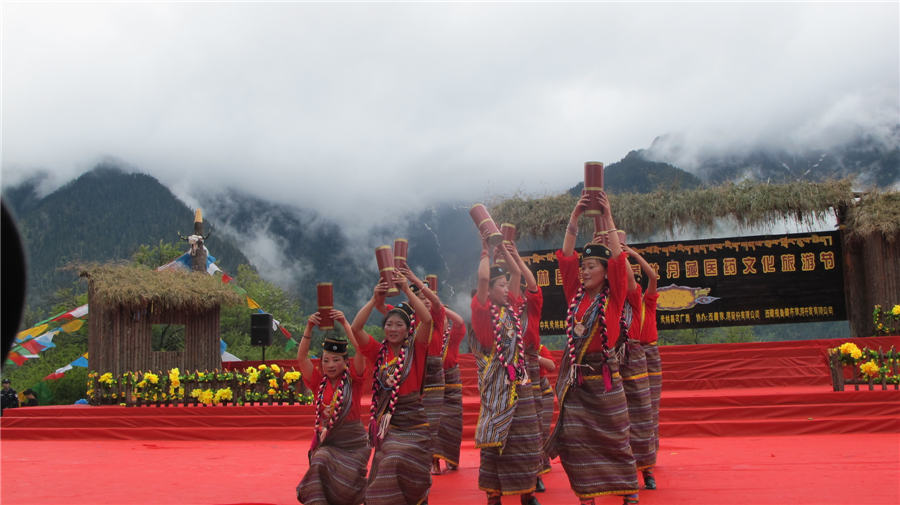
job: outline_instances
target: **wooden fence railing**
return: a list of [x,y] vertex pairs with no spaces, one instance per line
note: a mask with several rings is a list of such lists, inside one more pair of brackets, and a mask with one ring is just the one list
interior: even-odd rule
[[900,388],[900,354],[892,347],[887,353],[881,349],[875,350],[865,348],[860,350],[860,357],[854,358],[846,353],[842,353],[840,348],[830,349],[826,358],[831,374],[834,391],[844,391],[846,385],[853,385],[855,390],[860,390],[860,385],[868,385],[868,390],[875,390],[879,384],[882,390],[887,390],[891,384],[895,390]]
[[287,370],[275,365],[262,365],[244,370],[223,370],[183,372],[177,369],[165,371],[144,371],[126,372],[119,376],[93,371],[88,374],[88,395],[91,405],[153,406],[159,407],[200,405],[204,406],[223,405],[302,405],[312,403],[312,395],[302,382],[300,372],[293,369]]

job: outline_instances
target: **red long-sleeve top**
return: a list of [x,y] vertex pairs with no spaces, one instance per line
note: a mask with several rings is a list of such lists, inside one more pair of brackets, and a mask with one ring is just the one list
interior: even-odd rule
[[538,288],[537,292],[532,292],[526,289],[525,294],[525,298],[527,309],[527,325],[523,341],[526,350],[531,349],[537,350],[540,345],[540,328],[541,314],[543,303],[543,298],[542,291]]
[[[484,302],[479,302],[477,296],[473,296],[471,304],[472,316],[472,327],[475,337],[485,350],[492,352],[496,345],[490,310],[491,302],[487,296]],[[511,300],[509,307],[513,308],[519,307],[523,300],[520,299]]]
[[446,353],[444,358],[443,369],[446,370],[454,367],[458,365],[459,348],[460,344],[466,333],[466,327],[464,322],[459,324],[453,323],[450,331]]
[[[605,315],[607,326],[607,341],[609,346],[614,345],[620,334],[620,320],[626,297],[628,267],[625,255],[621,253],[608,261],[607,270],[607,280],[610,290]],[[579,269],[579,259],[577,253],[565,257],[560,249],[556,253],[563,283],[564,291],[568,305],[572,303],[581,283]],[[585,295],[576,311],[575,316],[579,320],[583,318],[592,300]],[[587,352],[597,352],[603,349],[602,338],[591,339]]]
[[[540,345],[539,350],[539,355],[540,357],[548,359],[552,361],[553,359],[552,355],[549,349],[544,346],[545,345]],[[545,377],[548,375],[548,371],[544,367],[540,367],[540,377]]]
[[632,310],[632,322],[628,329],[628,339],[640,340],[641,336],[641,332],[642,320],[645,309],[643,305],[642,290],[639,285],[632,290],[628,292],[626,299]]
[[[352,395],[352,401],[344,421],[358,421],[360,418],[360,401],[363,393],[362,389],[365,378],[363,374],[357,374],[356,368],[352,363],[348,363],[348,369],[351,381]],[[303,381],[312,392],[314,396],[318,395],[320,385],[323,378],[323,374],[320,369],[320,365],[319,360],[313,360],[313,371],[311,375],[302,377]],[[326,404],[334,402],[335,393],[335,389],[339,382],[339,379],[333,383],[331,380],[326,381],[323,396],[323,400]]]
[[443,349],[443,338],[446,316],[446,309],[440,304],[433,303],[429,311],[432,318],[432,332],[428,348],[428,356],[441,356]]
[[[423,382],[425,370],[425,363],[428,346],[427,342],[416,339],[414,343],[415,349],[412,367],[405,381],[401,384],[398,392],[401,396],[412,392],[416,392],[420,391]],[[376,363],[381,346],[381,344],[365,331],[360,331],[361,346],[360,350],[372,366]],[[385,364],[397,358],[389,344],[387,351]]]
[[658,337],[656,313],[658,300],[659,296],[657,292],[652,294],[645,294],[643,298],[644,308],[644,315],[642,328],[640,336],[641,343],[646,344],[657,342]]

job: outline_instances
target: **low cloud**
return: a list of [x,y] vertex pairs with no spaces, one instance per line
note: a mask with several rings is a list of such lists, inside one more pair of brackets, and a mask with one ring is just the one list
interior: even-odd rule
[[365,229],[440,200],[483,201],[500,194],[561,192],[579,181],[584,160],[615,161],[664,133],[679,141],[668,146],[687,169],[704,156],[758,145],[799,146],[834,145],[858,131],[882,133],[887,142],[900,114],[900,52],[897,3],[859,4],[422,4],[41,4],[16,3],[4,5],[2,89],[2,184],[14,183],[42,168],[59,185],[110,155],[160,179],[186,200],[200,200],[233,187],[269,200],[311,208],[350,227]]

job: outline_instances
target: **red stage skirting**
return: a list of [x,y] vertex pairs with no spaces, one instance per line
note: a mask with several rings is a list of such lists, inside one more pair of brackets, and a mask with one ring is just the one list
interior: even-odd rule
[[[825,359],[827,349],[841,344],[847,340],[815,340],[764,343],[669,346],[660,348],[663,361],[663,393],[661,407],[661,433],[663,437],[694,436],[750,436],[857,433],[900,433],[900,390],[853,391],[833,392]],[[46,439],[302,440],[310,436],[314,420],[311,406],[274,406],[216,407],[142,407],[138,408],[66,406],[14,409],[1,419],[3,439]],[[471,355],[461,355],[460,363],[464,386],[464,437],[472,438],[479,408],[475,365]],[[859,345],[888,348],[894,345],[900,348],[900,337],[855,339]]]

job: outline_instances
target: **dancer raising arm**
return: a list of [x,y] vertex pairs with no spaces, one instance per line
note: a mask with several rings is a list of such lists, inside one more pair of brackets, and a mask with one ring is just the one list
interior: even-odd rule
[[437,449],[437,458],[445,460],[447,471],[456,470],[459,464],[460,448],[462,436],[463,415],[462,394],[462,386],[458,362],[459,348],[461,342],[466,333],[466,326],[462,317],[455,312],[445,307],[446,318],[442,342],[443,371],[445,380],[442,414],[436,445]]
[[[648,376],[646,355],[639,339],[644,315],[644,307],[639,274],[633,274],[630,264],[627,272],[628,282],[628,291],[622,323],[622,330],[616,352],[627,402],[630,426],[629,441],[635,460],[637,472],[644,472],[645,487],[652,490],[655,485],[652,476],[652,468],[656,463],[656,450],[654,436],[654,425],[651,401],[650,380]],[[622,242],[623,256],[637,259],[637,254]]]
[[429,427],[433,448],[432,475],[440,474],[437,444],[444,402],[445,382],[443,367],[443,340],[446,316],[445,309],[438,296],[409,269],[402,266],[398,271],[409,280],[413,291],[428,309],[432,319],[432,331],[429,337],[423,393],[423,402]]
[[[354,318],[352,329],[360,345],[361,352],[374,367],[373,396],[369,429],[369,436],[375,450],[365,494],[365,504],[370,505],[420,504],[426,499],[431,483],[430,467],[432,458],[430,435],[421,396],[424,377],[428,339],[432,329],[431,315],[422,301],[412,293],[405,278],[397,272],[393,283],[407,297],[407,303],[387,311],[382,323],[385,335],[384,341],[380,343],[362,329],[376,305],[383,304],[388,285],[382,281],[375,288],[372,297]],[[415,333],[411,331],[413,316],[416,321]]]
[[331,309],[330,318],[339,323],[357,351],[351,361],[347,357],[347,340],[326,337],[319,366],[314,365],[308,357],[312,328],[320,323],[319,313],[314,313],[309,319],[298,349],[297,363],[304,382],[313,393],[315,400],[316,421],[309,457],[309,468],[297,488],[298,501],[306,505],[331,505],[346,504],[353,505],[362,503],[366,485],[366,473],[370,450],[367,434],[360,421],[360,401],[364,379],[365,359],[359,351],[359,347],[343,312]]
[[[631,249],[626,247],[626,252],[640,264],[646,284],[646,290],[643,296],[643,311],[639,334],[639,338],[645,354],[649,381],[651,408],[652,414],[654,455],[658,454],[659,440],[659,409],[662,378],[660,353],[657,344],[658,336],[657,332],[656,309],[659,296],[657,290],[658,274],[643,257]],[[654,457],[652,466],[642,470],[643,477],[646,489],[656,489],[656,483],[653,473],[653,467],[657,463]]]
[[[509,251],[516,264],[521,272],[525,287],[524,295],[527,317],[527,324],[523,335],[527,369],[534,399],[538,432],[541,436],[541,447],[543,447],[549,432],[549,425],[545,431],[544,425],[543,402],[541,386],[541,368],[539,352],[540,346],[540,330],[541,314],[543,306],[543,295],[534,275],[519,254],[516,247],[508,247]],[[546,488],[540,476],[551,471],[550,459],[546,452],[541,449],[541,466],[536,481],[536,492],[544,492]],[[550,394],[552,406],[552,390]]]
[[478,365],[481,406],[474,444],[480,449],[479,488],[487,493],[487,504],[501,504],[501,495],[518,494],[523,504],[538,505],[534,494],[540,463],[541,444],[534,399],[525,364],[522,322],[523,302],[519,297],[521,272],[506,247],[499,248],[512,272],[510,276],[498,266],[490,267],[487,244],[483,243],[479,265],[477,290],[472,300],[472,327],[474,335],[471,344]]
[[[567,346],[562,358],[556,388],[560,412],[557,422],[546,446],[550,457],[559,456],[572,488],[583,504],[593,504],[595,497],[605,495],[624,495],[625,503],[636,503],[638,487],[635,463],[628,441],[629,425],[626,400],[616,359],[611,350],[619,335],[621,317],[627,289],[627,264],[616,233],[609,233],[609,247],[591,243],[585,246],[580,262],[574,250],[579,219],[590,202],[590,196],[583,194],[572,213],[562,247],[556,254],[569,307],[566,321]],[[601,220],[607,231],[615,229],[607,195],[601,191],[598,202],[603,214]]]

